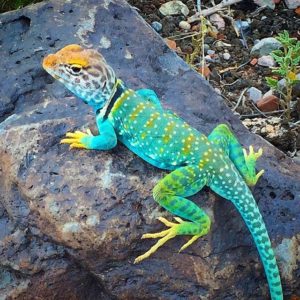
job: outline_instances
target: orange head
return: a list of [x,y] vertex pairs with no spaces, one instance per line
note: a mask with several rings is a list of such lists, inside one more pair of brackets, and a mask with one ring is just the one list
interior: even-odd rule
[[100,109],[104,106],[105,102],[109,100],[116,80],[115,74],[113,70],[106,62],[103,56],[98,51],[91,49],[85,49],[77,44],[74,44],[66,46],[54,54],[51,54],[45,57],[43,61],[43,68],[52,76],[64,84],[72,92],[96,109]]

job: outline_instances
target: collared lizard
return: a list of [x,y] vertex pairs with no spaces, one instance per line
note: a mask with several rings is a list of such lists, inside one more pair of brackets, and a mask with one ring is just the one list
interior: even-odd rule
[[142,238],[159,238],[156,244],[145,253],[135,259],[135,263],[142,261],[151,255],[167,241],[178,235],[191,235],[191,239],[181,247],[180,251],[186,248],[202,236],[209,232],[211,225],[211,221],[208,215],[198,206],[187,198],[201,190],[205,185],[209,187],[219,195],[233,203],[242,216],[252,235],[264,266],[272,300],[282,300],[283,296],[279,272],[271,243],[265,225],[254,198],[248,187],[254,185],[262,174],[263,170],[256,174],[255,167],[256,161],[262,154],[262,149],[255,153],[251,145],[248,152],[243,149],[227,125],[223,124],[218,125],[208,137],[192,127],[183,120],[173,113],[164,109],[154,91],[147,89],[135,91],[126,87],[124,83],[116,77],[114,70],[110,67],[100,53],[92,49],[85,49],[78,45],[68,45],[56,53],[48,55],[43,61],[43,66],[45,70],[62,83],[71,91],[93,108],[96,114],[96,121],[100,134],[95,136],[88,130],[84,132],[78,131],[67,133],[65,138],[60,141],[64,144],[69,144],[71,148],[106,150],[114,148],[119,140],[133,152],[149,163],[159,168],[172,171],[156,184],[153,190],[153,196],[157,203],[176,216],[173,223],[162,217],[158,219],[169,228],[160,232],[143,234]]

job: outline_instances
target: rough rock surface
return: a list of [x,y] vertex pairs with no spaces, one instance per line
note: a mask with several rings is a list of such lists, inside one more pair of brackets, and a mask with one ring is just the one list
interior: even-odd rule
[[152,200],[151,191],[155,184],[165,173],[145,163],[121,145],[109,152],[83,151],[69,151],[66,146],[58,144],[65,132],[94,124],[93,113],[79,100],[72,97],[58,82],[54,82],[41,68],[42,57],[72,42],[99,48],[119,75],[133,88],[150,87],[157,91],[163,102],[201,131],[209,133],[217,123],[226,122],[230,124],[245,146],[251,144],[264,147],[264,157],[257,167],[266,169],[266,174],[253,190],[268,228],[279,261],[285,295],[300,294],[299,266],[300,214],[300,166],[259,137],[249,133],[233,115],[213,89],[173,53],[156,34],[125,1],[95,0],[57,1],[43,3],[1,15],[0,40],[0,140],[0,298],[9,299],[199,299],[261,299],[268,299],[268,290],[262,266],[248,230],[231,203],[222,199],[205,189],[192,198],[212,216],[213,224],[211,233],[182,253],[176,252],[187,239],[181,236],[169,242],[150,259],[138,265],[133,264],[134,258],[149,248],[154,242],[139,239],[143,233],[164,228],[156,220],[156,216],[169,215]]

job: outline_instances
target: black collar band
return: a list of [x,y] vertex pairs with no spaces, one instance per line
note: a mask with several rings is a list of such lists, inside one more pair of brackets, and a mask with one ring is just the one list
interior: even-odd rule
[[[125,90],[126,89],[123,84],[118,82],[116,88],[114,95],[112,96],[106,109],[105,113],[103,117],[103,120],[106,120],[113,107],[115,103],[119,98]],[[96,115],[97,115],[102,112],[101,111],[103,108],[96,110]]]

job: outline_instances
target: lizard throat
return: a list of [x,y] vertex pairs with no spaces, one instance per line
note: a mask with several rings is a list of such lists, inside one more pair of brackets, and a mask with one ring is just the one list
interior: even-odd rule
[[116,80],[114,87],[113,87],[111,95],[109,99],[104,106],[96,111],[96,115],[99,115],[103,120],[107,119],[113,107],[116,102],[126,90],[127,89],[122,81],[118,79],[119,80]]

